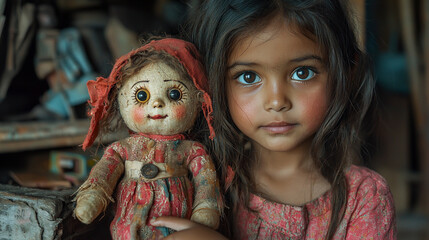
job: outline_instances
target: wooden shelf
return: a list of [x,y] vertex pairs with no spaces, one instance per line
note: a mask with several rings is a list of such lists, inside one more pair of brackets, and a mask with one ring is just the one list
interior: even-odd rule
[[[89,119],[80,119],[82,120],[66,121],[60,121],[44,122],[46,121],[28,122],[0,123],[0,153],[6,153],[23,151],[41,149],[62,147],[79,146],[83,142],[89,127]],[[125,136],[124,132],[120,132],[120,133],[108,135],[103,137],[103,142],[110,142]]]

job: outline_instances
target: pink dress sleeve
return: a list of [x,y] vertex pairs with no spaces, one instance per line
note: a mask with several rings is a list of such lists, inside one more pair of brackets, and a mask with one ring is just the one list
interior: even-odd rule
[[395,210],[393,197],[385,180],[375,172],[368,172],[371,176],[362,181],[356,186],[351,186],[356,188],[355,191],[351,190],[350,192],[355,192],[357,194],[348,197],[355,198],[355,204],[347,230],[346,239],[396,239],[396,227]]

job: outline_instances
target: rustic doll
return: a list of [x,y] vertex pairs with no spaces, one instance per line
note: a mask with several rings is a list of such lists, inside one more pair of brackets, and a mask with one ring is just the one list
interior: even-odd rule
[[[113,143],[107,147],[101,160],[94,166],[88,178],[79,189],[76,196],[75,216],[83,223],[89,224],[104,210],[110,202],[115,202],[115,215],[110,227],[113,239],[158,239],[169,234],[169,230],[165,228],[157,228],[149,224],[150,219],[160,216],[175,216],[187,218],[213,228],[218,228],[220,211],[219,190],[214,165],[200,142],[186,140],[187,133],[193,129],[194,123],[202,109],[210,132],[210,138],[214,137],[210,115],[212,110],[211,101],[207,91],[207,81],[196,50],[192,44],[178,39],[167,38],[159,40],[154,40],[118,59],[109,77],[88,82],[88,88],[91,98],[89,102],[93,107],[90,113],[92,118],[88,134],[83,144],[83,150],[92,145],[101,128],[105,128],[112,120],[118,108],[123,121],[130,131],[130,136]],[[117,197],[111,197],[115,191]]]

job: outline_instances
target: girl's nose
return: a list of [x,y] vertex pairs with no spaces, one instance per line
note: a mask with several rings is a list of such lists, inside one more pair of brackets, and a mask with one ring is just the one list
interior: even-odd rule
[[165,102],[160,98],[157,98],[153,101],[152,106],[153,104],[153,108],[161,108],[165,106]]
[[274,82],[270,84],[267,84],[266,88],[264,92],[265,96],[265,102],[264,107],[266,111],[274,111],[278,112],[282,111],[286,111],[290,109],[292,105],[290,99],[284,86],[284,83],[278,82]]

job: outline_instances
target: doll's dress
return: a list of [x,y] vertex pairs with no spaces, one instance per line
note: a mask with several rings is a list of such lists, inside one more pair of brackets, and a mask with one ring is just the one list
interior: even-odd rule
[[[134,134],[127,138],[116,142],[107,147],[102,158],[96,165],[91,173],[87,181],[103,188],[108,198],[116,187],[115,205],[116,205],[115,215],[110,227],[112,238],[116,240],[135,239],[157,239],[170,233],[167,228],[156,228],[149,225],[148,221],[154,217],[163,216],[176,216],[190,219],[193,212],[209,209],[218,213],[219,189],[214,166],[204,148],[202,144],[194,141],[185,140],[183,135],[166,136],[154,135],[149,136]],[[117,187],[116,184],[121,176],[122,178]],[[104,175],[93,174],[101,171]],[[193,179],[192,183],[189,178],[188,173]]]

